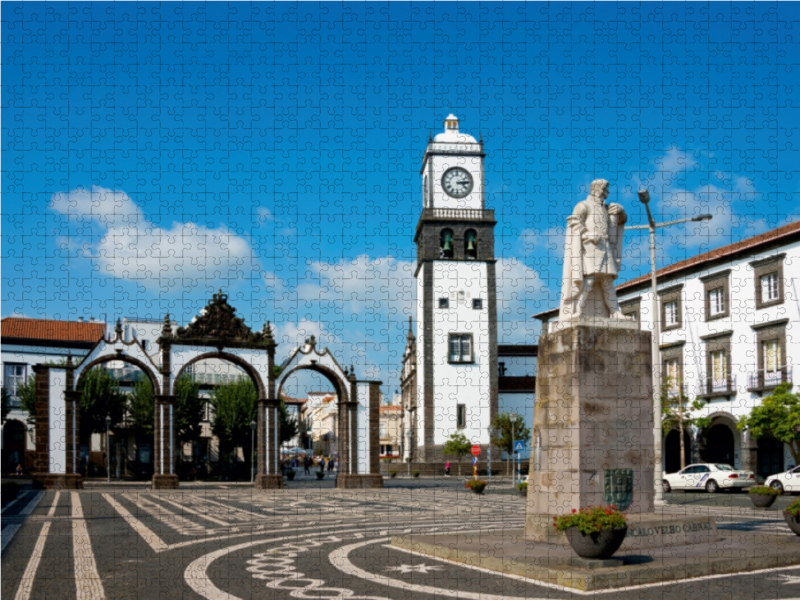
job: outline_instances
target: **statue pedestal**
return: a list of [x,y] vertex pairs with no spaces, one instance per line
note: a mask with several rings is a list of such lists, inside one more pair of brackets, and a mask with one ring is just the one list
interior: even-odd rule
[[558,323],[540,339],[537,384],[537,399],[534,415],[533,440],[526,513],[526,538],[540,541],[552,541],[557,532],[552,525],[554,516],[567,514],[582,507],[615,504],[628,515],[653,514],[654,440],[653,436],[651,334],[640,330],[638,323],[593,317]]
[[283,475],[256,474],[254,482],[254,488],[259,490],[278,489],[283,489],[284,486]]

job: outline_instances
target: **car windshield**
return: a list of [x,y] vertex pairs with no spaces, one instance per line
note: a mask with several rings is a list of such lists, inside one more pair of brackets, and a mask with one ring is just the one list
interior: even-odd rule
[[718,464],[714,465],[718,470],[723,471],[731,471],[735,470],[730,466],[725,464]]

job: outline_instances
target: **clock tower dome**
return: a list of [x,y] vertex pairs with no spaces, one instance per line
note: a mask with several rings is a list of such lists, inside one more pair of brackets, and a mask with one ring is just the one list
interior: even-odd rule
[[420,173],[422,181],[422,212],[416,228],[417,265],[415,275],[417,282],[416,391],[416,407],[410,407],[414,422],[409,425],[414,434],[410,442],[415,460],[427,462],[445,461],[441,448],[452,433],[460,431],[473,443],[488,445],[488,428],[497,411],[497,371],[496,280],[494,248],[494,211],[485,209],[484,158],[483,142],[459,131],[459,119],[451,114],[445,119],[443,132],[430,139],[424,154]]

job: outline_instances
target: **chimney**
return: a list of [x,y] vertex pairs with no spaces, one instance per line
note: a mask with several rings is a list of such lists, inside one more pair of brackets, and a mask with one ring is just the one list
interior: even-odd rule
[[84,317],[78,317],[78,321],[79,323],[83,323],[84,321]]

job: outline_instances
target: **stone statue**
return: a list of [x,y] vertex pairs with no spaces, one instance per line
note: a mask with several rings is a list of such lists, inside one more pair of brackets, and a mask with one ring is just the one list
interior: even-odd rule
[[603,179],[596,179],[591,184],[588,198],[577,204],[572,214],[567,220],[560,315],[559,320],[564,321],[583,316],[628,320],[621,313],[614,286],[621,264],[623,234],[627,216],[622,206],[615,203],[606,206],[605,200],[608,196],[609,182]]

